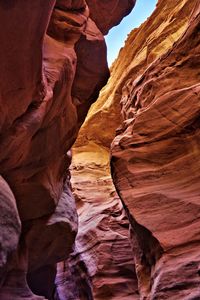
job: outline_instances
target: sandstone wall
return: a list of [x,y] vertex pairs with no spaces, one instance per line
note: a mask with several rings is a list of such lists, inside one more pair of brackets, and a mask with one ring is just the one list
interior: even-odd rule
[[[200,298],[199,285],[199,214],[200,188],[199,167],[199,88],[199,70],[200,54],[199,43],[200,5],[198,0],[159,0],[155,11],[143,25],[132,31],[111,70],[111,76],[95,105],[91,109],[73,150],[72,181],[77,210],[71,188],[69,168],[71,157],[69,150],[73,144],[90,106],[97,98],[100,90],[107,82],[109,75],[106,59],[106,47],[103,36],[114,25],[118,24],[123,16],[129,13],[135,1],[48,0],[23,1],[17,2],[10,0],[0,4],[0,38],[1,42],[0,57],[0,187],[0,300],[39,299],[76,300],[103,299],[158,299],[187,300]],[[111,172],[118,196],[115,192],[109,173],[109,150],[111,141]],[[79,231],[78,226],[77,211],[79,216]],[[55,281],[57,261],[57,276]]]
[[74,149],[75,159],[82,159],[94,167],[109,165],[109,149],[111,141],[111,171],[118,194],[122,201],[131,225],[131,239],[140,295],[140,299],[158,299],[187,300],[200,298],[199,285],[199,206],[200,200],[199,155],[200,151],[199,138],[199,65],[200,61],[199,50],[199,2],[195,0],[169,1],[159,0],[155,11],[141,26],[130,33],[124,46],[111,68],[111,76],[107,84],[100,93],[100,97],[90,110],[86,120],[82,127]]
[[[199,1],[172,1],[159,1],[157,10],[162,10],[168,12],[168,18],[164,17],[161,11],[162,22],[154,33],[154,42],[157,33],[157,43],[152,51],[146,45],[133,60],[124,79],[121,100],[123,122],[112,145],[112,155],[111,162],[113,179],[118,192],[124,204],[132,226],[131,234],[141,299],[200,299],[199,282],[200,245],[199,240],[200,192],[199,158],[200,148],[199,139],[200,93],[200,76],[199,72],[200,54],[199,40],[200,12]],[[137,72],[137,67],[141,65],[144,58],[148,64]],[[166,35],[161,35],[164,30]],[[173,23],[178,23],[174,27]]]
[[[133,6],[135,1],[125,1],[122,9],[121,1],[107,1],[106,8],[116,12],[109,16],[108,22],[100,29],[101,20],[108,18],[107,11],[102,11],[101,16],[97,13],[101,7],[101,1],[67,0],[52,0],[16,1],[8,0],[0,3],[0,20],[1,24],[0,35],[1,46],[0,53],[0,136],[1,212],[0,235],[0,298],[4,300],[11,299],[41,299],[32,294],[26,283],[26,277],[27,271],[29,284],[35,292],[51,299],[53,291],[53,275],[55,278],[55,264],[67,258],[71,252],[77,231],[77,215],[74,200],[71,193],[68,168],[71,160],[70,155],[66,154],[76,139],[80,125],[83,121],[91,103],[95,101],[101,88],[106,82],[109,76],[106,57],[106,47],[102,32],[107,32],[111,26],[118,23],[130,10]],[[48,274],[52,272],[52,279]]]

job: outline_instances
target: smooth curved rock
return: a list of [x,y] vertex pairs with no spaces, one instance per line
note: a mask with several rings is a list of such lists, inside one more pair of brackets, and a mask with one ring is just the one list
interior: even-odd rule
[[[32,272],[32,283],[37,272],[40,273],[42,269],[67,257],[72,250],[77,228],[77,218],[69,183],[69,172],[70,158],[66,153],[72,146],[91,103],[95,101],[101,88],[107,81],[109,74],[106,59],[106,48],[103,35],[91,19],[89,7],[84,0],[48,1],[35,0],[31,2],[23,0],[19,1],[9,0],[0,4],[0,18],[1,22],[0,37],[1,44],[0,55],[1,78],[0,89],[0,173],[9,185],[15,197],[18,211],[22,225],[22,233],[18,244],[19,232],[14,237],[12,249],[18,246],[11,259],[9,273],[2,272],[3,286],[0,292],[3,299],[20,299],[24,298],[35,299],[26,282],[27,272]],[[16,218],[16,227],[18,232],[20,224]],[[84,79],[88,86],[83,85]],[[68,187],[64,186],[67,179]],[[94,64],[99,65],[94,70]]]
[[129,14],[134,6],[136,1],[137,0],[111,0],[107,1],[97,0],[86,0],[91,12],[91,17],[95,22],[97,26],[104,35],[108,33],[109,29],[119,24],[123,17]]
[[34,271],[42,267],[54,264],[67,258],[71,252],[78,228],[78,222],[75,204],[71,190],[68,183],[66,184],[55,211],[51,216],[42,218],[40,219],[23,223],[24,231],[28,233],[25,234],[26,244],[28,250],[29,256],[29,270]]
[[[113,179],[119,195],[122,200],[131,225],[131,235],[133,254],[136,265],[140,298],[149,300],[158,299],[186,300],[200,298],[199,287],[199,203],[200,199],[199,188],[200,184],[199,171],[199,78],[199,1],[169,1],[159,0],[155,12],[139,28],[132,31],[129,35],[124,48],[120,52],[118,58],[111,68],[111,76],[107,84],[100,93],[100,97],[91,109],[80,132],[74,148],[75,160],[88,161],[92,169],[108,165],[109,159],[109,147],[117,128],[117,135],[112,145],[112,157],[111,162]],[[84,165],[80,164],[80,175]]]

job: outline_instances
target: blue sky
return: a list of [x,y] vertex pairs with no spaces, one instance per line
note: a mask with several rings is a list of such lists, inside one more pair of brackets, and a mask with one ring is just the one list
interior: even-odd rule
[[109,34],[105,37],[106,39],[107,46],[108,50],[108,60],[109,66],[110,66],[117,56],[121,47],[123,47],[123,46],[128,34],[133,29],[137,27],[147,19],[151,14],[155,8],[157,1],[158,0],[137,0],[134,8],[132,12],[125,18],[122,21],[119,25],[110,30]]

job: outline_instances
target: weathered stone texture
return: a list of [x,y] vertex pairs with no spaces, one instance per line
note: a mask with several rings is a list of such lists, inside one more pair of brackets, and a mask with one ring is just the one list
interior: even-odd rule
[[[0,3],[0,20],[1,24],[0,35],[1,46],[0,55],[0,173],[3,178],[0,182],[1,188],[1,225],[0,246],[1,250],[0,267],[0,299],[40,299],[30,291],[26,282],[27,272],[29,284],[34,291],[50,299],[54,287],[46,285],[46,290],[40,288],[46,284],[40,280],[47,270],[51,270],[54,275],[55,264],[59,261],[66,259],[72,250],[77,230],[77,214],[70,188],[68,168],[71,160],[67,153],[75,141],[80,127],[90,106],[96,99],[100,90],[107,80],[109,76],[106,57],[106,46],[102,33],[90,17],[90,9],[84,0],[15,1],[9,0]],[[130,2],[126,2],[122,13],[115,14],[106,29],[119,22],[124,15],[130,10]],[[107,1],[107,8],[111,7],[119,1]],[[10,242],[5,235],[5,226],[9,233]],[[95,10],[91,7],[92,15],[95,20]]]
[[[131,226],[131,237],[140,295],[140,299],[158,299],[187,300],[200,298],[199,285],[199,208],[200,198],[199,155],[200,151],[199,138],[199,118],[200,114],[199,97],[199,69],[200,65],[199,32],[200,13],[199,1],[176,0],[170,1],[159,0],[153,14],[141,26],[130,33],[124,47],[111,68],[111,76],[107,84],[103,89],[97,102],[93,105],[81,130],[75,148],[84,150],[86,155],[78,154],[84,159],[92,159],[99,156],[97,163],[106,165],[109,161],[109,147],[117,128],[117,133],[111,148],[111,171],[116,188],[126,210]],[[96,155],[86,154],[96,150]]]
[[[115,185],[128,213],[132,228],[132,235],[141,299],[198,299],[200,295],[198,284],[199,280],[198,268],[200,261],[199,251],[200,247],[199,241],[200,191],[199,158],[200,148],[199,139],[200,93],[199,76],[200,50],[199,44],[200,8],[198,1],[159,1],[157,10],[166,8],[171,9],[169,21],[165,20],[159,27],[155,23],[157,30],[157,47],[159,54],[158,58],[152,61],[152,55],[158,55],[156,51],[152,52],[149,62],[143,71],[134,72],[138,57],[133,61],[123,85],[121,101],[123,121],[122,125],[112,145],[112,172]],[[172,25],[181,15],[180,23],[185,20],[183,25],[177,23],[178,33],[172,41],[170,35],[166,33],[164,42],[160,41],[161,28]],[[150,19],[146,22],[150,25]]]
[[[83,152],[79,158],[75,152],[71,171],[73,191],[76,201],[79,218],[79,229],[76,240],[74,251],[68,260],[58,264],[58,272],[56,282],[58,295],[56,299],[63,300],[89,300],[98,299],[107,300],[111,299],[116,300],[138,300],[139,298],[135,268],[129,236],[129,223],[121,202],[114,189],[108,168],[100,164],[96,165],[87,159],[90,155]],[[86,159],[81,159],[84,154]]]

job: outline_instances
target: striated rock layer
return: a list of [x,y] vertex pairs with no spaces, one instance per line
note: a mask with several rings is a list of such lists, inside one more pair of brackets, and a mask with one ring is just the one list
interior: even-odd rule
[[56,281],[57,289],[57,295],[56,299],[63,300],[88,300],[92,299],[135,300],[139,299],[137,284],[137,280],[129,236],[129,223],[121,203],[114,188],[109,171],[105,166],[85,161],[83,167],[83,161],[78,159],[74,153],[75,158],[71,169],[73,191],[76,201],[79,218],[79,230],[76,239],[74,251],[68,260],[58,264],[58,273]]
[[[199,111],[200,13],[199,0],[159,0],[155,12],[142,26],[131,33],[111,70],[111,76],[98,101],[92,108],[82,129],[74,149],[74,160],[72,170],[73,191],[77,205],[77,211],[71,189],[69,168],[71,161],[70,149],[90,106],[97,98],[100,90],[107,80],[109,75],[106,59],[106,47],[103,36],[114,25],[118,24],[134,5],[135,1],[50,0],[46,2],[41,0],[21,1],[5,1],[0,4],[1,29],[0,70],[1,81],[0,90],[0,207],[0,300],[37,299],[77,300],[96,299],[148,299],[194,300],[200,298],[199,281],[200,267],[199,207],[200,197],[199,152]],[[119,197],[115,193],[108,170],[110,144],[119,125],[111,150],[111,167],[112,175]],[[130,225],[130,240],[127,232]]]
[[118,57],[111,67],[111,75],[106,86],[102,90],[98,99],[92,106],[82,127],[76,144],[78,146],[88,145],[88,141],[92,141],[101,146],[109,148],[115,134],[116,129],[121,126],[123,121],[121,110],[122,91],[126,85],[127,80],[133,80],[140,76],[151,63],[169,50],[172,46],[180,37],[186,31],[191,13],[194,7],[195,1],[191,1],[158,1],[156,9],[146,22],[143,23],[138,29],[134,29],[129,35],[125,43],[125,46],[121,49]]
[[[0,18],[1,22],[0,37],[1,44],[0,55],[0,170],[1,177],[0,184],[1,215],[0,232],[0,299],[44,299],[31,293],[26,281],[28,272],[28,283],[35,293],[51,299],[53,294],[56,263],[67,258],[71,252],[77,231],[77,214],[70,186],[68,168],[72,159],[65,153],[70,149],[76,138],[80,126],[91,104],[98,96],[99,91],[106,82],[109,75],[106,58],[106,45],[99,25],[103,19],[108,18],[107,12],[102,11],[101,17],[97,8],[101,1],[95,1],[95,8],[92,1],[77,0],[21,1],[8,1],[0,2]],[[104,24],[102,31],[108,31],[111,26],[118,23],[124,15],[129,12],[135,1],[125,1],[121,10],[121,2],[109,0],[106,6],[108,10],[116,11],[114,15],[109,14],[108,23]],[[98,20],[97,24],[93,23]]]
[[199,1],[193,0],[159,0],[155,12],[139,28],[132,31],[118,57],[111,69],[111,76],[107,84],[103,89],[97,102],[93,105],[81,130],[74,149],[81,149],[86,155],[78,154],[84,159],[91,159],[91,152],[96,151],[95,157],[100,156],[100,164],[109,162],[109,147],[117,128],[117,134],[112,144],[111,151],[111,166],[112,176],[118,193],[122,201],[131,225],[131,239],[140,295],[140,299],[158,299],[187,300],[200,298],[199,281],[200,251],[199,224],[200,190],[199,159],[200,149],[199,139],[200,93],[199,89],[200,75],[199,71],[200,63],[199,33],[200,25],[200,6]]
[[[133,59],[127,72],[123,77],[123,86],[121,92],[121,102],[123,122],[112,145],[112,156],[111,160],[113,180],[126,209],[132,227],[131,234],[140,293],[140,299],[158,299],[187,300],[200,298],[199,279],[200,251],[200,176],[199,172],[200,136],[200,75],[199,71],[200,63],[200,6],[199,1],[165,1],[159,0],[157,7],[157,11],[162,19],[160,26],[155,22],[151,24],[151,17],[146,24],[152,29],[155,25],[154,39],[148,48],[148,43]],[[127,42],[127,47],[134,36],[140,33],[140,29],[132,33]],[[169,14],[166,19],[164,13]],[[142,65],[142,70],[137,69]],[[141,62],[145,59],[145,63]]]

